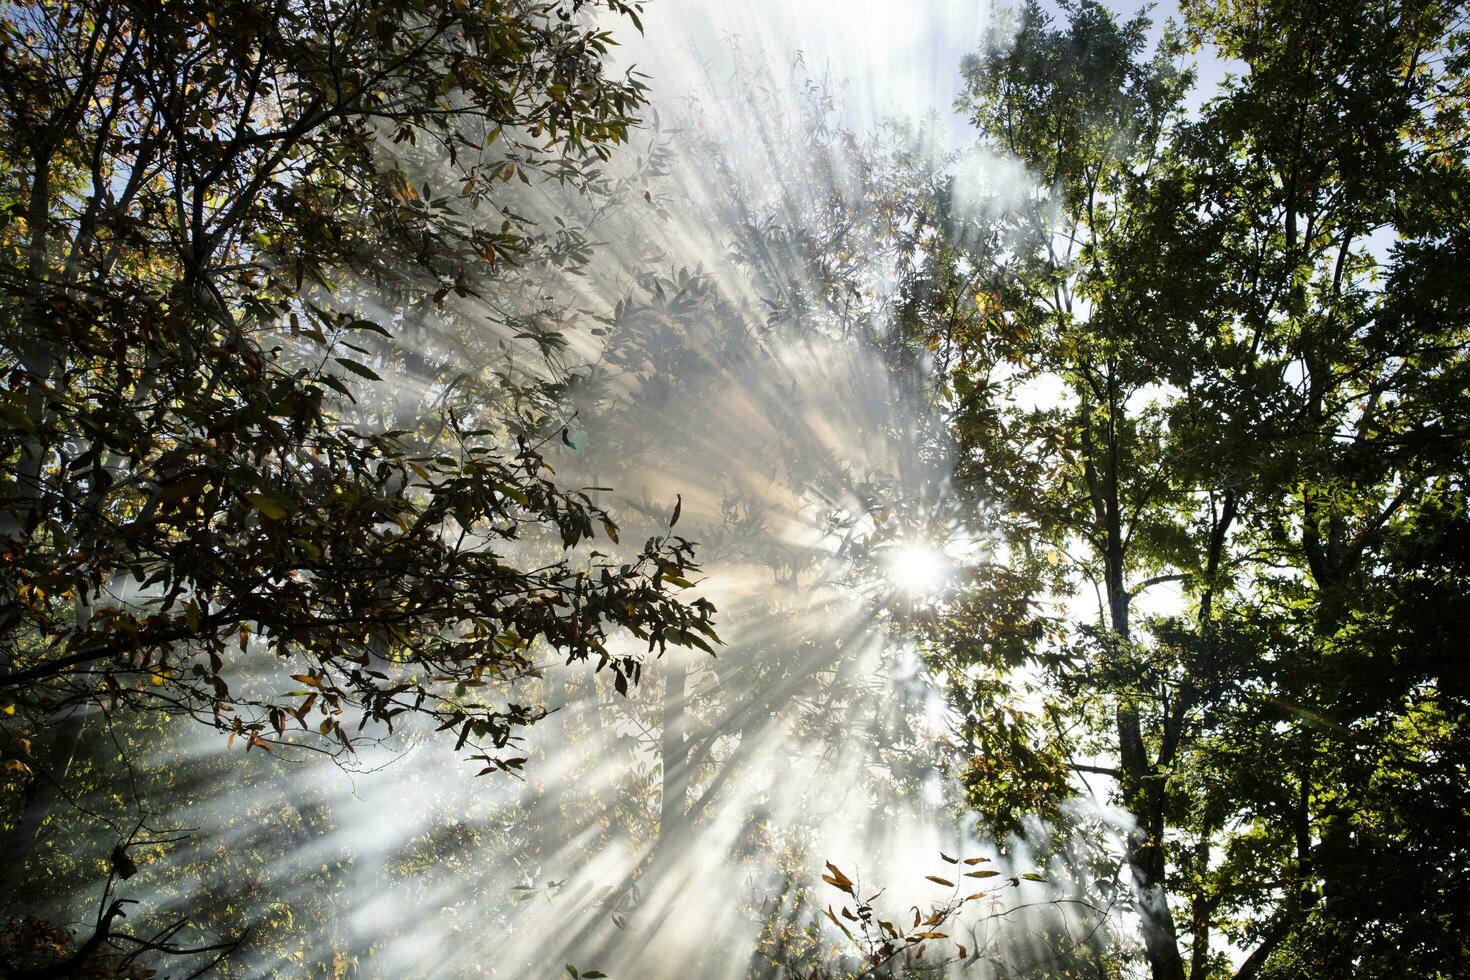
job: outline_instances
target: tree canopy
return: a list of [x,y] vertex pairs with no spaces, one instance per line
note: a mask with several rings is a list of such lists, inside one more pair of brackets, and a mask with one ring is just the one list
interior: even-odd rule
[[[782,76],[734,42],[727,102],[654,100],[659,79],[617,66],[617,38],[644,31],[642,4],[625,0],[239,0],[225,4],[49,0],[0,6],[0,923],[0,975],[151,977],[174,961],[231,975],[373,975],[429,969],[402,949],[438,944],[445,974],[651,970],[843,979],[932,975],[1124,977],[1458,976],[1470,970],[1462,909],[1470,899],[1470,677],[1459,649],[1470,626],[1470,285],[1470,13],[1453,0],[1187,0],[1164,22],[1087,0],[999,9],[959,71],[956,113],[974,147],[944,151],[931,121],[850,131],[834,89],[797,62]],[[375,769],[419,746],[472,764],[474,792],[420,762],[386,781],[365,831],[307,760]],[[882,848],[922,887],[911,903]],[[61,921],[83,888],[96,915]]]
[[[573,548],[598,536],[617,544],[617,524],[584,491],[556,486],[541,447],[557,432],[551,409],[567,380],[552,371],[496,399],[472,378],[455,385],[420,370],[424,394],[376,414],[368,408],[390,384],[378,376],[414,302],[435,305],[537,247],[537,228],[503,201],[511,178],[582,182],[626,135],[644,98],[640,81],[603,70],[611,35],[588,26],[582,5],[245,3],[237,6],[83,3],[11,5],[0,20],[0,151],[5,157],[3,252],[3,480],[4,594],[0,600],[6,752],[17,814],[4,841],[7,879],[25,866],[91,713],[146,712],[190,715],[250,750],[289,740],[340,752],[389,730],[404,712],[426,715],[471,748],[487,772],[519,768],[514,731],[540,714],[516,696],[514,682],[533,671],[532,644],[615,671],[620,690],[638,679],[640,663],[605,646],[610,631],[628,630],[659,652],[669,643],[704,646],[712,607],[673,596],[694,566],[692,545],[678,537],[656,536],[623,561]],[[393,146],[404,144],[435,161],[439,194]],[[280,696],[268,678],[289,675],[299,689]],[[604,5],[636,23],[636,5]],[[389,316],[361,315],[367,295]]]
[[[1069,791],[1055,769],[1108,776],[1134,824],[1126,846],[1147,960],[1154,977],[1209,976],[1231,968],[1217,938],[1247,952],[1234,975],[1455,973],[1465,965],[1450,906],[1462,880],[1465,807],[1444,796],[1464,767],[1465,682],[1453,638],[1465,625],[1463,564],[1453,554],[1465,511],[1467,302],[1454,270],[1467,244],[1465,220],[1467,56],[1464,9],[1444,3],[1326,5],[1191,3],[1150,49],[1147,23],[1087,2],[1064,5],[1059,23],[1033,3],[1017,12],[1013,40],[967,58],[960,103],[988,145],[1019,158],[1037,178],[1036,194],[998,219],[956,214],[950,228],[975,290],[961,329],[945,332],[964,474],[1006,525],[1006,540],[1032,566],[1036,592],[1067,595],[1071,615],[1028,659],[1053,679],[1024,750],[1053,793]],[[1192,111],[1182,54],[1205,45],[1235,70]],[[990,813],[1028,804],[983,766],[972,786]],[[974,712],[974,692],[956,691],[963,710]],[[1172,585],[1177,602],[1150,601]]]

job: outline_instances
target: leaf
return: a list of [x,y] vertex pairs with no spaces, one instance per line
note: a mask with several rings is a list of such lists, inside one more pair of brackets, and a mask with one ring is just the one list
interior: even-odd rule
[[8,402],[0,402],[0,420],[13,428],[28,432],[35,432],[37,427],[27,412]]
[[840,921],[834,913],[829,905],[826,910],[827,917],[851,940],[853,935],[846,925]]
[[497,483],[493,485],[498,492],[514,501],[522,506],[530,506],[530,500],[527,494],[519,488],[509,484],[501,484]]
[[111,855],[111,866],[116,875],[125,880],[130,878],[137,873],[138,867],[136,863],[127,853],[124,844],[118,844],[114,849]]
[[1026,872],[1021,875],[1021,878],[1029,881],[1040,882],[1045,882],[1046,880],[1040,873],[1034,872]]
[[247,494],[246,497],[263,516],[271,520],[283,520],[296,505],[294,501],[275,491]]
[[604,518],[602,522],[603,529],[609,539],[615,543],[619,543],[618,531],[617,526],[609,519]]
[[209,482],[208,476],[201,474],[195,474],[173,482],[161,488],[159,498],[161,502],[172,503],[198,495]]
[[830,870],[830,875],[823,875],[822,880],[856,898],[853,882],[831,862],[827,862],[826,867]]
[[973,858],[966,859],[962,862],[968,866],[973,866],[977,864],[990,861],[990,859],[986,857],[975,857]]
[[682,494],[676,494],[676,503],[668,526],[672,528],[676,525],[680,517],[682,508]]
[[953,887],[954,882],[941,877],[933,875],[930,875],[925,877],[931,881],[946,887]]
[[317,380],[336,391],[347,398],[355,404],[356,400],[349,388],[333,375],[323,374]]
[[949,938],[947,934],[933,931],[923,931],[914,934],[915,937],[923,939],[944,939]]
[[350,372],[364,378],[369,380],[380,381],[381,377],[368,367],[350,359],[341,357],[334,357],[334,360]]
[[355,330],[365,330],[371,332],[377,333],[383,336],[392,338],[392,334],[385,328],[373,321],[365,319],[357,319],[350,322],[346,325],[346,329]]
[[981,869],[983,870],[972,871],[964,873],[966,877],[977,878],[981,879],[999,876],[1001,872],[988,869]]
[[320,680],[308,674],[291,674],[291,678],[309,686],[320,688],[322,684]]

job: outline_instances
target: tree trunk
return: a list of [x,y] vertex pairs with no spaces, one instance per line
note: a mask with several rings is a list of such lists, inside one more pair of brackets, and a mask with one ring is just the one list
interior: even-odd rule
[[[1191,964],[1189,974],[1191,980],[1205,980],[1208,971],[1211,903],[1205,887],[1202,883],[1191,902]],[[1194,856],[1194,869],[1203,881],[1207,872],[1210,858],[1210,842],[1213,836],[1212,832],[1204,832],[1196,844]]]
[[25,863],[33,853],[39,841],[40,830],[55,803],[61,798],[64,781],[77,752],[85,725],[85,716],[79,708],[62,719],[57,726],[51,752],[49,772],[36,771],[28,782],[19,818],[0,844],[0,892],[9,892],[19,880]]
[[685,696],[688,667],[674,659],[674,655],[666,653],[662,714],[663,725],[661,743],[662,779],[662,795],[659,834],[660,845],[665,844],[682,825],[685,816],[689,780],[686,729]]
[[[1163,782],[1148,760],[1138,705],[1132,694],[1121,694],[1116,713],[1122,788],[1128,810],[1136,822],[1125,841],[1125,852],[1138,902],[1138,912],[1145,949],[1153,980],[1185,980],[1184,964],[1178,946],[1177,933],[1165,885],[1166,866],[1162,844],[1163,828]],[[1119,654],[1126,656],[1131,637],[1129,618],[1130,595],[1125,587],[1123,537],[1115,485],[1105,500],[1108,544],[1105,556],[1106,585],[1113,636],[1120,648]]]
[[1162,846],[1163,820],[1158,777],[1149,771],[1142,756],[1143,746],[1137,709],[1128,702],[1118,708],[1118,724],[1123,774],[1122,785],[1128,808],[1136,822],[1125,841],[1125,853],[1138,899],[1138,911],[1145,950],[1154,980],[1185,980],[1184,968],[1178,945],[1176,929],[1165,885],[1165,861]]

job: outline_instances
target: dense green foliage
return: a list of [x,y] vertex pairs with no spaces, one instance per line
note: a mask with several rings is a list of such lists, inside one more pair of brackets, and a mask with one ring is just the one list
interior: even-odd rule
[[[1039,189],[1016,207],[941,214],[936,258],[967,276],[965,294],[929,291],[929,304],[964,313],[932,338],[946,362],[963,477],[997,514],[1018,569],[1030,569],[1036,595],[1069,596],[1068,612],[1026,660],[1047,677],[1045,701],[1007,737],[986,731],[986,709],[1007,681],[954,690],[957,709],[976,720],[971,793],[982,812],[1005,822],[1070,792],[1057,770],[1108,776],[1134,822],[1126,849],[1147,961],[1154,977],[1211,976],[1231,971],[1219,936],[1248,954],[1235,976],[1460,974],[1468,960],[1456,913],[1466,886],[1467,687],[1458,641],[1468,622],[1465,570],[1470,304],[1459,269],[1469,248],[1466,101],[1470,94],[1470,37],[1461,5],[1430,3],[1191,3],[1151,52],[1146,21],[1120,22],[1096,3],[1066,4],[1059,24],[1033,4],[964,67],[966,90],[959,103],[992,149],[1023,160]],[[1183,57],[1190,45],[1205,45],[1234,72],[1192,112]],[[950,644],[935,653],[954,678],[1007,666],[985,649],[963,656]],[[995,780],[996,765],[1022,766],[1018,780]],[[1177,582],[1179,603],[1148,601]]]

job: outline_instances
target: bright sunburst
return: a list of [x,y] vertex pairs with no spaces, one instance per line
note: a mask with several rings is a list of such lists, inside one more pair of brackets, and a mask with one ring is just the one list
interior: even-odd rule
[[891,552],[884,564],[886,576],[895,587],[915,598],[931,597],[945,588],[952,570],[952,562],[941,550],[922,542],[908,542],[899,545]]

